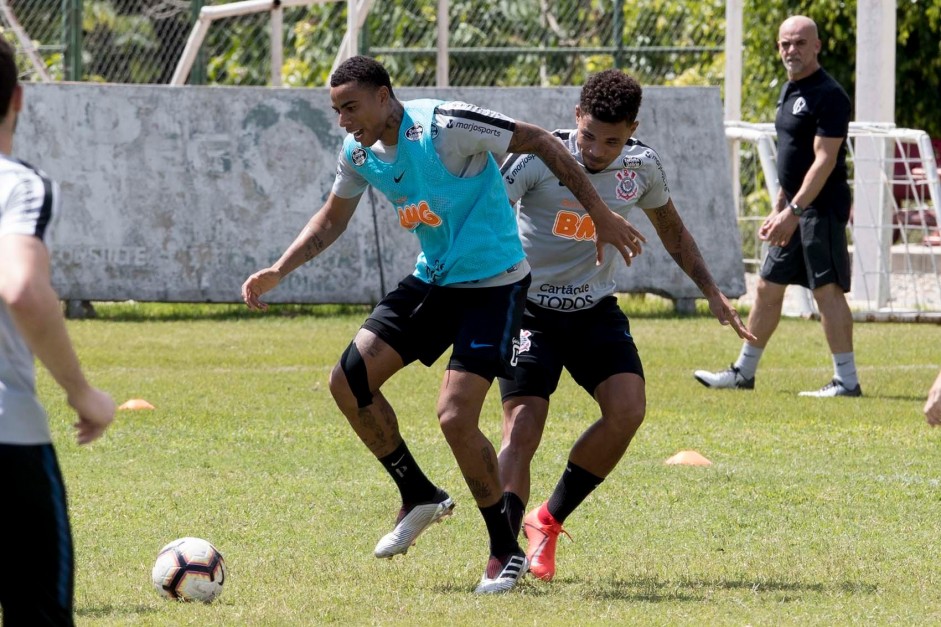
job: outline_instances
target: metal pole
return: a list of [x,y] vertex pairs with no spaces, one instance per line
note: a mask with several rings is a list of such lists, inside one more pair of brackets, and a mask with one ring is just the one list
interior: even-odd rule
[[[206,57],[206,53],[200,48],[197,53],[189,74],[189,83],[192,85],[203,85],[207,83]],[[204,0],[191,0],[191,16],[193,26],[197,23],[201,10],[204,5]]]
[[623,0],[614,0],[613,26],[612,29],[613,46],[615,47],[614,60],[614,67],[620,70],[623,64],[623,41],[624,17]]
[[[852,292],[854,300],[868,300],[870,309],[888,306],[891,290],[891,228],[893,205],[890,188],[882,184],[884,178],[891,177],[894,143],[873,136],[857,137],[854,143],[854,202],[852,231],[854,246],[852,276]],[[896,1],[860,0],[857,5],[857,25],[855,122],[894,122],[896,29]]]
[[437,49],[436,82],[437,87],[449,87],[449,0],[438,0],[437,25]]
[[[744,0],[726,0],[725,56],[724,86],[724,118],[726,122],[741,121],[743,49],[743,24]],[[740,148],[738,143],[730,143],[729,154],[731,168],[733,199],[738,215],[743,215],[743,206],[741,196],[741,175]],[[771,196],[773,203],[776,196]],[[776,173],[772,178],[776,180]]]
[[357,10],[358,9],[356,0],[347,0],[347,41],[346,58],[350,58],[358,54],[358,37],[359,25],[357,19],[358,15]]
[[742,80],[743,70],[743,22],[744,0],[727,0],[725,16],[726,20],[725,38],[724,105],[724,116],[726,121],[741,121]]
[[63,0],[63,23],[65,46],[65,79],[71,81],[81,81],[83,76],[82,55],[82,0]]
[[370,31],[367,23],[364,21],[359,34],[359,44],[360,54],[367,56],[373,56],[371,53],[371,47],[372,39],[370,35]]
[[274,88],[282,86],[282,75],[281,75],[284,57],[283,52],[283,10],[279,2],[276,0],[270,13],[271,41],[271,84]]
[[[22,51],[29,59],[33,69],[39,76],[43,82],[49,82],[51,79],[45,66],[44,62],[38,53],[34,44],[22,27],[16,17],[9,5],[7,0],[0,0],[0,9],[7,23],[14,34],[19,44]],[[21,71],[26,69],[21,67]]]
[[[365,22],[374,0],[355,0],[357,4],[353,6],[354,0],[348,0],[347,31],[344,35],[336,57],[331,67],[330,75],[340,63],[351,56],[358,54],[358,34]],[[307,3],[314,2],[323,3],[331,0],[282,0],[282,6],[288,6],[288,3]],[[329,75],[326,83],[329,87]]]

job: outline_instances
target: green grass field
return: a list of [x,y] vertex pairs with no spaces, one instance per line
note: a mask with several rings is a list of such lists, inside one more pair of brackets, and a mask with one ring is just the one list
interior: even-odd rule
[[[399,503],[393,483],[335,410],[327,385],[328,372],[368,311],[361,308],[281,308],[272,313],[249,315],[239,307],[99,306],[100,319],[68,323],[90,378],[121,401],[142,397],[157,406],[155,411],[124,411],[102,441],[81,449],[73,442],[65,399],[44,371],[39,378],[67,483],[77,553],[76,618],[83,625],[288,625],[339,624],[728,625],[938,624],[941,617],[941,431],[927,427],[920,409],[940,364],[941,329],[933,325],[857,324],[856,346],[864,399],[803,399],[795,393],[826,384],[832,370],[819,323],[784,319],[762,363],[755,392],[706,390],[692,379],[692,369],[725,367],[737,355],[739,339],[705,315],[678,319],[636,298],[625,300],[648,376],[647,418],[620,466],[566,523],[575,541],[560,540],[557,580],[547,584],[529,578],[507,596],[480,598],[472,594],[486,560],[486,530],[435,421],[435,397],[444,366],[410,366],[386,385],[410,447],[428,475],[457,499],[455,516],[432,528],[404,558],[380,562],[371,555],[376,540],[390,529]],[[230,578],[220,599],[210,606],[164,601],[150,586],[150,568],[161,545],[186,534],[209,539],[224,553]],[[533,504],[549,496],[576,435],[596,416],[596,405],[566,377],[553,401],[549,426],[533,468]],[[666,466],[663,460],[683,449],[696,449],[715,463],[707,468]],[[492,389],[481,421],[484,431],[499,443],[499,398]]]

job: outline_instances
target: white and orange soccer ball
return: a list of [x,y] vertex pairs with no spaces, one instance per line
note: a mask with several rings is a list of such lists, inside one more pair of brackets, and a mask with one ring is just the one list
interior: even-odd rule
[[185,537],[173,541],[162,548],[158,555],[152,570],[152,581],[159,594],[165,597],[187,601],[211,602],[221,594],[226,578],[225,562],[221,553],[209,542],[199,538]]

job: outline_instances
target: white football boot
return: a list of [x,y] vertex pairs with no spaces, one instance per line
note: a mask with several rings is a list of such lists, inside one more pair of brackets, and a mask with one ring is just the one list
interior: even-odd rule
[[415,544],[419,535],[431,525],[452,514],[455,504],[453,500],[443,491],[439,491],[439,495],[444,495],[443,501],[418,504],[400,510],[394,529],[380,539],[373,552],[376,558],[391,558],[396,555],[406,553],[411,546]]
[[826,398],[843,396],[848,397],[861,397],[862,393],[861,388],[858,384],[852,389],[847,388],[841,381],[834,379],[832,381],[819,390],[813,391],[801,391],[798,396],[805,397]]
[[746,379],[734,365],[730,365],[728,369],[715,373],[703,370],[698,370],[694,372],[694,378],[706,387],[715,388],[729,388],[753,390],[755,385],[755,377]]
[[519,580],[523,578],[528,569],[528,562],[525,555],[521,550],[505,557],[503,561],[494,556],[490,557],[485,571],[478,586],[475,590],[475,594],[490,594],[507,592],[513,588]]

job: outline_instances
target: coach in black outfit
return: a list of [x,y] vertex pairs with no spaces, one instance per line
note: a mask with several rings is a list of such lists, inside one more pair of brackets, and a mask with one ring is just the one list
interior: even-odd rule
[[846,237],[851,201],[845,162],[846,140],[851,113],[851,102],[846,92],[818,63],[821,46],[815,22],[804,16],[791,16],[779,28],[778,49],[789,79],[782,89],[777,105],[776,128],[778,139],[778,173],[780,188],[772,214],[766,218],[759,230],[759,236],[771,245],[760,274],[755,304],[748,319],[749,330],[758,340],[743,343],[739,358],[729,369],[719,372],[696,371],[695,378],[708,387],[753,389],[759,358],[780,320],[785,289],[788,284],[798,284],[811,289],[819,310],[824,331],[833,358],[834,374],[832,381],[819,390],[799,393],[812,397],[861,396],[853,352],[852,331],[853,320],[845,296],[850,288],[850,267]]

